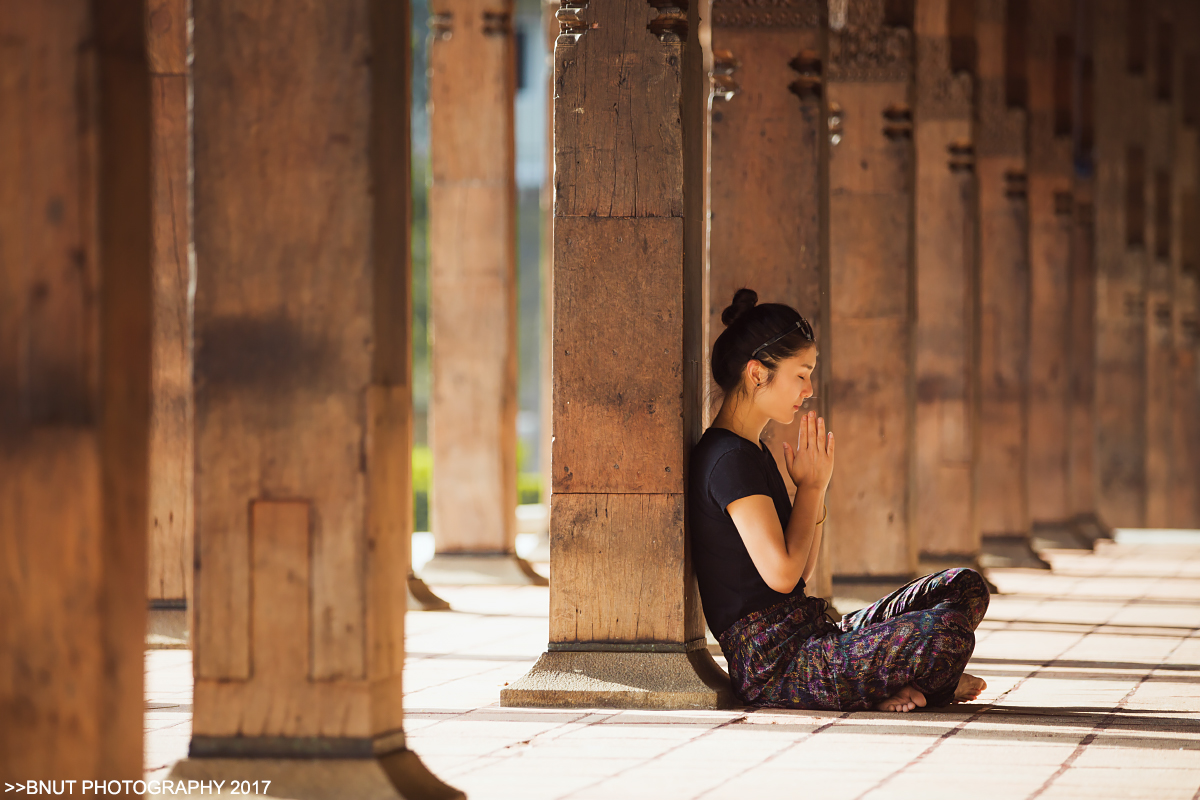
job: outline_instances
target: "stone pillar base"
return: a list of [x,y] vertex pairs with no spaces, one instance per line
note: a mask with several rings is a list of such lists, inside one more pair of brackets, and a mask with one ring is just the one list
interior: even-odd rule
[[990,593],[998,593],[999,589],[987,578],[984,566],[980,563],[980,554],[935,554],[923,553],[919,555],[918,570],[922,575],[928,575],[948,569],[963,568],[973,569],[983,577]]
[[455,553],[451,554],[437,554],[422,569],[422,579],[428,583],[458,585],[521,585],[548,586],[548,579],[535,571],[528,562],[514,554],[493,554]]
[[577,708],[625,708],[673,710],[726,708],[736,704],[727,675],[714,661],[703,640],[697,640],[695,649],[660,652],[628,650],[552,650],[544,653],[528,674],[501,691],[500,705],[510,707]]
[[186,600],[166,600],[152,599],[149,603],[145,649],[190,649],[189,621]]
[[1076,537],[1083,542],[1090,548],[1094,548],[1097,541],[1112,538],[1112,532],[1103,525],[1095,514],[1080,514],[1072,522],[1072,529]]
[[1077,534],[1073,519],[1059,523],[1038,523],[1033,526],[1030,536],[1031,546],[1037,551],[1052,549],[1092,550],[1092,541],[1082,538]]
[[[367,800],[465,800],[465,794],[441,781],[426,768],[415,753],[404,748],[381,756],[354,758],[296,758],[220,757],[188,758],[175,763],[168,780],[225,781],[220,790],[204,794],[232,795],[231,782],[238,781],[237,793],[242,794],[248,782],[251,795],[292,800],[331,800],[348,797]],[[256,792],[255,781],[260,782]]]
[[550,538],[548,532],[543,531],[538,533],[538,538],[537,543],[532,551],[528,553],[526,560],[530,562],[550,562]]
[[1015,534],[985,534],[982,538],[982,552],[978,561],[985,569],[1003,568],[1050,569],[1049,563],[1042,559],[1033,548],[1030,536],[1019,533]]
[[432,591],[423,580],[410,571],[407,578],[408,610],[414,610],[433,611],[450,610],[450,604]]

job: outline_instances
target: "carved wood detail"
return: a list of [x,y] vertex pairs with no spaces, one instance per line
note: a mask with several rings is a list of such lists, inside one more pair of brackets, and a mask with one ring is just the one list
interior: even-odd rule
[[911,29],[887,24],[883,0],[846,0],[844,18],[839,15],[839,28],[831,26],[829,35],[830,49],[829,79],[841,81],[907,81],[913,72],[913,35]]
[[923,119],[963,119],[969,117],[972,109],[973,79],[967,72],[952,72],[950,65],[950,41],[945,38],[922,37],[918,44],[916,61],[918,96],[918,108]]
[[1005,98],[1005,85],[1003,79],[982,79],[977,82],[975,90],[978,94],[977,113],[974,136],[977,154],[981,157],[996,156],[1022,156],[1025,151],[1025,111],[1007,106]]
[[687,39],[689,26],[687,18],[688,0],[648,0],[649,4],[656,10],[657,16],[649,23],[648,28],[661,42],[669,44],[681,44]]
[[824,0],[713,0],[713,25],[720,27],[779,27],[816,28],[820,27]]

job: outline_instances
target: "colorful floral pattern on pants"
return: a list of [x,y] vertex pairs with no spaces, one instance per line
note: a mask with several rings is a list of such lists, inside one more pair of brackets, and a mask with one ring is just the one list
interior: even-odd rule
[[988,608],[989,593],[983,577],[971,569],[952,569],[916,579],[872,605],[844,617],[838,624],[826,616],[827,603],[819,598],[797,597],[742,618],[720,636],[720,643],[727,660],[735,694],[748,706],[849,711],[870,709],[905,686],[913,685],[925,695],[929,706],[948,705],[974,649],[974,632]]

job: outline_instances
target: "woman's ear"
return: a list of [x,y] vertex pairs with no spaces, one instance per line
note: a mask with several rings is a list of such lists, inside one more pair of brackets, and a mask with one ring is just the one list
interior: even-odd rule
[[761,386],[765,379],[765,369],[759,361],[752,359],[747,362],[746,372],[746,376],[751,387]]

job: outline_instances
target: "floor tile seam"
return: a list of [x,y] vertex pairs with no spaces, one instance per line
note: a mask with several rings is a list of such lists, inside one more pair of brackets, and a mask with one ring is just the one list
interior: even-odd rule
[[[985,641],[994,634],[1001,632],[1017,620],[1003,620],[1004,627],[985,631],[983,636],[975,638],[977,644],[981,641]],[[1055,602],[1055,597],[1048,595],[1044,595],[1029,609],[1032,613],[1048,603]],[[1083,581],[1083,578],[1077,578],[1072,587]],[[1016,593],[1013,597],[1021,597],[1020,593]],[[987,618],[985,611],[985,621]]]
[[734,724],[738,724],[747,718],[747,714],[741,714],[733,719],[728,720],[705,731],[696,737],[677,744],[639,763],[620,770],[610,775],[605,776],[582,787],[574,789],[563,795],[559,796],[556,800],[565,800],[572,795],[578,794],[599,786],[607,781],[617,778],[633,769],[652,763],[688,745],[692,744],[712,735],[717,731]]
[[[1019,680],[1011,687],[1002,693],[991,703],[960,722],[954,727],[946,732],[915,758],[879,781],[876,785],[857,796],[854,800],[863,800],[870,794],[880,789],[914,765],[919,763],[944,743],[961,731],[970,723],[982,716],[991,708],[1062,657],[1089,634],[1085,632],[1078,635],[1073,643],[1068,645],[1053,658],[1045,662],[1035,670]],[[1115,617],[1127,603],[1112,612]]]
[[[578,724],[579,721],[595,714],[595,710],[590,709],[580,713],[579,717],[573,720],[563,722],[544,732],[533,736],[528,739],[509,744],[475,757],[473,760],[478,762],[483,759],[490,758],[504,759],[515,758],[518,754],[505,755],[504,751],[510,748],[515,744],[522,744],[533,746],[533,741],[545,735],[570,725]],[[461,777],[491,766],[490,762],[471,766],[455,773],[455,777]],[[423,731],[449,720],[444,720],[422,729]],[[588,723],[589,726],[596,723]],[[420,743],[416,743],[418,748]]]
[[[1159,667],[1155,666],[1144,675],[1118,702],[1113,711],[1105,715],[1081,741],[1058,769],[1033,793],[1025,800],[1034,800],[1050,788],[1061,776],[1067,772],[1088,746],[1098,738],[1119,715],[1119,710],[1123,708],[1138,690]],[[1180,640],[1160,661],[1160,665],[1166,661],[1189,637]]]
[[[440,688],[459,681],[470,680],[486,674],[490,672],[496,672],[507,668],[507,665],[484,669],[479,672],[468,675],[451,678],[441,682],[421,687],[412,691],[413,694],[423,691]],[[411,692],[405,691],[406,696]],[[467,712],[474,709],[466,709]]]
[[[808,741],[818,734],[830,728],[834,727],[837,723],[850,717],[851,712],[846,712],[805,734],[801,738],[794,740],[770,755],[749,769],[761,769],[774,760],[803,743]],[[697,798],[715,791],[729,784],[739,776],[735,775],[728,778],[715,786],[705,789]]]

